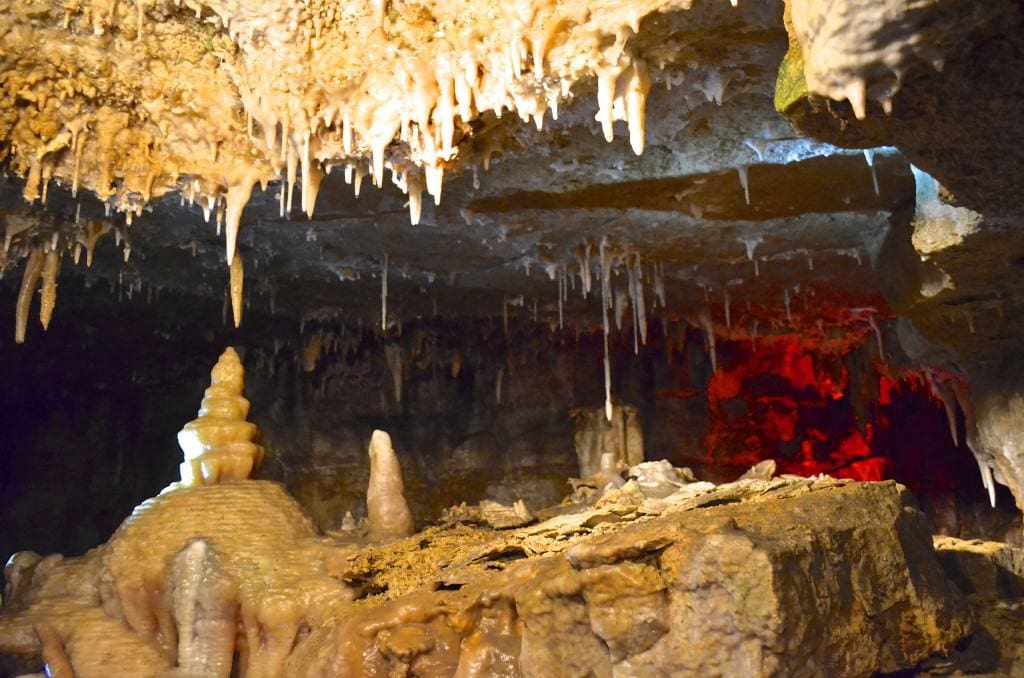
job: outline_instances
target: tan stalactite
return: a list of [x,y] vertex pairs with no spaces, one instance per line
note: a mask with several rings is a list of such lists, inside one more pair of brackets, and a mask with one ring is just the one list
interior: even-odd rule
[[84,232],[86,255],[86,263],[87,267],[92,267],[94,252],[99,241],[103,236],[111,231],[112,227],[110,223],[101,221],[91,220],[85,224]]
[[234,326],[238,328],[241,324],[243,305],[243,293],[244,273],[242,257],[240,253],[236,253],[229,267],[230,274],[229,287]]
[[48,327],[56,304],[57,292],[57,280],[62,256],[62,252],[56,249],[51,249],[46,255],[42,273],[42,287],[40,309],[40,322],[45,331]]
[[16,304],[16,314],[15,343],[24,343],[27,328],[29,311],[34,293],[42,272],[45,254],[39,248],[33,250],[27,260]]

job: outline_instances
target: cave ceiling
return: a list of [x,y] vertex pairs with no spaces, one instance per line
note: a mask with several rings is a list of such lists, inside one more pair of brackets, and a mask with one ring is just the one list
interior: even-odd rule
[[[708,311],[717,327],[760,319],[783,325],[845,322],[841,308],[920,313],[933,338],[969,306],[1007,300],[1013,291],[991,291],[991,271],[1013,266],[999,237],[1014,216],[1002,190],[983,190],[985,175],[1005,176],[1007,162],[979,165],[977,138],[992,144],[1000,128],[972,134],[964,95],[947,105],[943,88],[963,88],[985,32],[1020,18],[1009,2],[981,9],[954,2],[912,14],[895,35],[883,9],[902,3],[864,2],[860,23],[821,13],[820,2],[738,2],[529,3],[391,2],[358,4],[224,1],[38,2],[4,6],[0,52],[4,103],[0,131],[7,172],[0,189],[9,244],[3,260],[4,285],[17,290],[20,263],[33,248],[73,250],[105,227],[91,269],[64,258],[60,275],[106,294],[107,285],[221,300],[228,293],[228,260],[236,250],[244,262],[248,313],[379,321],[382,274],[387,260],[390,318],[396,321],[429,315],[496,316],[509,311],[554,323],[564,270],[567,315],[578,322],[597,323],[601,305],[580,293],[584,269],[597,268],[603,238],[624,288],[627,262],[641,261],[649,298],[663,284],[669,312],[679,317]],[[910,162],[924,167],[973,208],[999,216],[973,239],[1003,257],[980,274],[960,247],[937,253],[941,266],[912,249],[915,181]],[[998,58],[1020,47],[1009,37],[984,56],[990,80],[1018,83]],[[1020,103],[996,97],[975,107],[989,123]],[[867,48],[882,36],[900,47],[897,60]],[[950,117],[932,122],[936,102],[952,107]],[[936,50],[924,51],[916,37],[938,35]]]

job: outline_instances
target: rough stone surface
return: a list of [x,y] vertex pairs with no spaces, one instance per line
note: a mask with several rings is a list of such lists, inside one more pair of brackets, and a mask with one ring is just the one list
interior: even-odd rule
[[978,629],[970,641],[956,651],[949,659],[930,662],[925,666],[939,674],[959,671],[969,674],[985,674],[1015,676],[1024,674],[1024,549],[1009,547],[1003,543],[941,537],[934,540],[937,557],[950,579],[965,593],[977,616]]
[[[971,617],[938,565],[922,518],[904,490],[894,483],[854,483],[826,480],[743,481],[667,500],[654,498],[637,504],[612,504],[510,532],[438,527],[382,547],[315,537],[296,506],[274,485],[256,481],[172,491],[141,507],[109,543],[88,556],[51,565],[27,557],[0,620],[0,653],[28,668],[43,650],[32,626],[52,625],[57,652],[63,647],[79,677],[101,676],[132,662],[137,675],[163,675],[177,666],[213,666],[203,659],[217,649],[175,643],[193,627],[180,599],[167,600],[168,585],[185,586],[190,572],[203,573],[192,599],[212,618],[211,601],[237,601],[247,675],[393,675],[396,670],[423,675],[517,675],[532,676],[698,674],[753,675],[865,675],[911,667],[932,654],[944,652],[971,630]],[[287,563],[273,556],[282,540],[289,543]],[[133,645],[150,649],[146,666]],[[194,517],[186,522],[174,517],[184,510]]]

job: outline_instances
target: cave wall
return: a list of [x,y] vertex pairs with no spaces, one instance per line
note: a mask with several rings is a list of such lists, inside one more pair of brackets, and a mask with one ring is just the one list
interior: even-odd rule
[[[13,347],[10,315],[0,321],[0,364],[6,379],[1,402],[5,423],[0,475],[1,551],[83,552],[112,531],[133,506],[177,478],[177,430],[195,415],[213,361],[228,342],[238,346],[247,369],[245,394],[252,403],[251,419],[260,427],[267,456],[260,477],[281,481],[323,529],[337,529],[347,511],[363,517],[368,474],[367,443],[375,427],[389,431],[404,467],[409,502],[419,522],[436,518],[449,505],[486,499],[509,503],[522,497],[533,510],[556,504],[571,491],[566,479],[578,475],[572,409],[602,408],[601,333],[588,327],[559,329],[530,320],[528,311],[503,319],[427,319],[394,326],[386,333],[333,318],[300,323],[281,318],[263,319],[261,332],[235,334],[226,326],[202,322],[221,310],[186,296],[100,295],[72,281],[61,287],[68,316],[20,347]],[[718,338],[715,372],[704,334],[684,321],[654,319],[647,343],[635,351],[629,331],[612,335],[612,391],[617,401],[637,408],[647,459],[667,459],[713,481],[731,480],[762,459],[775,459],[780,471],[805,475],[824,473],[865,480],[896,478],[911,485],[942,530],[1002,533],[1008,520],[981,508],[985,499],[964,442],[962,413],[956,446],[951,441],[944,407],[920,373],[909,371],[892,325],[830,353],[814,342],[769,330],[752,342]],[[888,362],[878,362],[878,341],[883,340]],[[0,305],[13,304],[13,293],[3,293]],[[1013,501],[1001,490],[1003,507]]]

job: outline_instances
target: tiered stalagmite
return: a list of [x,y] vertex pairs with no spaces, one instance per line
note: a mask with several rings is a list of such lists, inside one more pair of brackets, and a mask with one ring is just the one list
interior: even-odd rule
[[186,424],[178,435],[178,441],[186,459],[180,466],[182,486],[191,486],[247,479],[259,466],[263,457],[263,448],[258,444],[259,432],[255,424],[246,421],[250,404],[242,395],[244,383],[244,369],[236,351],[230,347],[224,351],[211,373],[211,385],[205,392],[198,418]]

